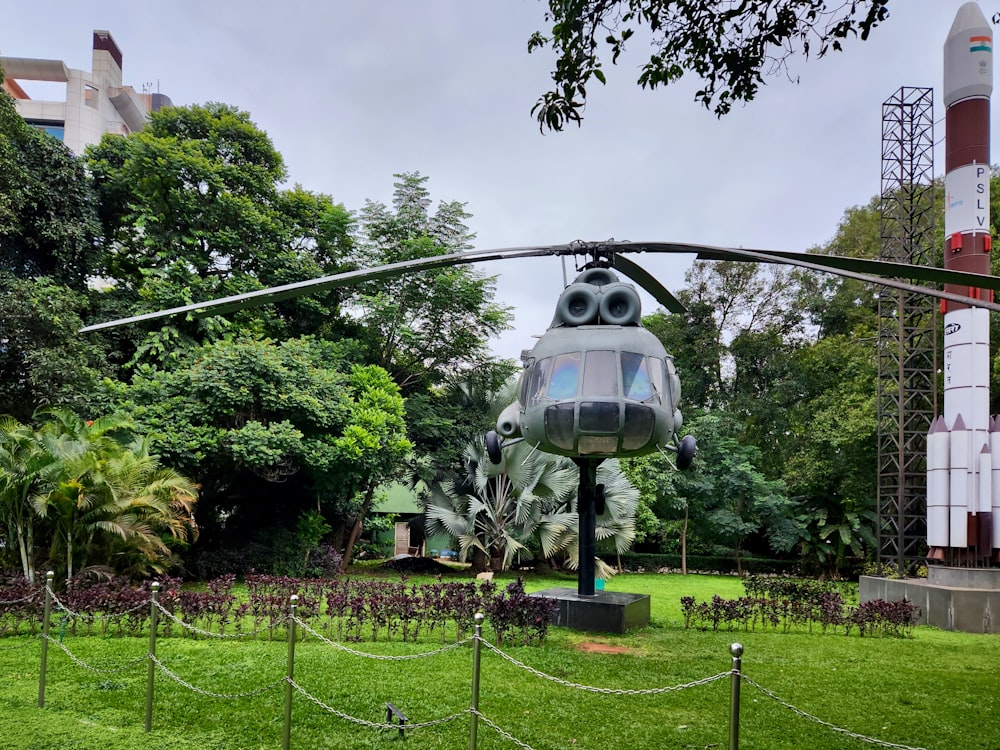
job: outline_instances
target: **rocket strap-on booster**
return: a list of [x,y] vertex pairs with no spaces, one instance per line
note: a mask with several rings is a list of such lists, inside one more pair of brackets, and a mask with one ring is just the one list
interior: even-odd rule
[[[1000,542],[1000,535],[994,533],[993,511],[996,505],[993,473],[997,444],[989,411],[989,311],[957,303],[943,301],[944,323],[944,415],[933,422],[928,438],[928,533],[929,557],[946,560],[945,547],[958,551],[962,560],[990,557]],[[992,55],[993,37],[991,28],[975,1],[960,6],[944,46],[944,76],[943,97],[946,110],[945,157],[945,234],[944,265],[945,269],[990,274],[990,101],[993,85]],[[992,292],[948,284],[946,290],[978,299]],[[943,473],[948,472],[949,480],[945,483]]]

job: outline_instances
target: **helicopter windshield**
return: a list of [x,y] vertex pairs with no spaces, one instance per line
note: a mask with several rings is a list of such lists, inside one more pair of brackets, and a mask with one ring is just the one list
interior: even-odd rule
[[583,381],[583,395],[590,397],[612,397],[617,394],[618,376],[615,352],[607,350],[597,350],[587,352],[586,362]]
[[575,399],[578,394],[589,397],[616,397],[619,392],[618,370],[620,366],[622,394],[627,399],[644,402],[663,400],[662,393],[670,393],[669,377],[672,372],[671,362],[633,352],[616,352],[612,350],[593,350],[585,353],[571,352],[543,358],[530,364],[527,372],[523,378],[520,402],[526,406],[538,403],[540,399],[557,400]]
[[640,354],[629,352],[621,352],[621,360],[624,394],[626,398],[641,401],[646,401],[654,396],[654,388],[648,369],[646,357]]
[[580,352],[559,354],[555,358],[551,376],[548,384],[547,393],[548,398],[559,400],[570,399],[576,397],[579,376],[581,356]]

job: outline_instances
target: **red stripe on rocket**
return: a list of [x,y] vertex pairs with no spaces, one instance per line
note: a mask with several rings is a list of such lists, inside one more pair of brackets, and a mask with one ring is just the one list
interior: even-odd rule
[[[989,311],[949,302],[944,307],[944,415],[935,420],[928,435],[928,488],[927,513],[929,556],[944,559],[944,548],[958,549],[961,561],[990,556],[995,545],[1000,546],[1000,534],[994,531],[995,490],[993,459],[1000,447],[989,413]],[[959,8],[944,46],[944,101],[946,109],[945,230],[944,264],[946,269],[990,273],[990,100],[993,84],[992,59],[992,30],[977,4],[970,1]],[[946,284],[946,290],[975,296],[978,291]]]

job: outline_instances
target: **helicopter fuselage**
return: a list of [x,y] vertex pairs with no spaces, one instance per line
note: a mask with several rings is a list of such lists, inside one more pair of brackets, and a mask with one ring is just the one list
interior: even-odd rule
[[641,456],[671,445],[682,418],[678,409],[680,384],[671,359],[655,335],[638,325],[581,325],[549,328],[526,358],[516,401],[506,408],[498,421],[498,433],[507,439],[519,437],[543,451],[571,457],[599,458]]

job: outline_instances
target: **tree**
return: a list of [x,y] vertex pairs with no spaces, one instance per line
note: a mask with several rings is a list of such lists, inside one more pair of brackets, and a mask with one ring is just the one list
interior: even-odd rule
[[640,493],[640,508],[646,508],[656,523],[660,544],[667,541],[662,537],[675,532],[679,543],[682,575],[686,575],[688,570],[687,565],[690,518],[690,506],[687,498],[678,486],[678,471],[673,467],[668,465],[664,457],[658,454],[652,454],[647,456],[630,459],[625,462],[624,468],[627,476]]
[[33,584],[35,579],[34,554],[34,512],[30,502],[31,494],[39,480],[40,472],[55,459],[43,449],[34,429],[8,415],[0,418],[0,507],[7,530],[6,541],[15,540],[24,578]]
[[[403,400],[396,385],[385,370],[372,366],[364,367],[356,366],[352,371],[348,384],[352,405],[351,423],[332,444],[342,467],[334,473],[340,478],[341,486],[361,486],[364,492],[362,504],[351,530],[342,559],[342,570],[350,563],[354,545],[362,532],[364,522],[371,510],[373,496],[378,485],[398,472],[402,461],[413,447],[405,434]],[[349,483],[343,480],[349,476]]]
[[738,439],[739,421],[723,412],[697,414],[688,424],[687,430],[698,436],[699,456],[691,468],[682,472],[667,466],[663,456],[652,456],[630,469],[637,474],[638,485],[646,492],[654,492],[650,503],[658,515],[679,510],[683,513],[685,532],[690,531],[699,542],[733,554],[740,570],[741,555],[753,541],[752,551],[789,552],[800,538],[799,525],[783,482],[776,479],[767,479],[760,469],[761,455],[755,446],[745,444]]
[[[570,459],[543,453],[522,442],[506,449],[500,466],[490,463],[481,440],[469,444],[465,450],[466,472],[431,492],[426,509],[428,529],[449,534],[457,539],[461,560],[472,558],[474,569],[505,570],[521,557],[539,552],[545,559],[566,554],[568,567],[578,568],[578,514],[575,503],[580,471]],[[612,544],[619,552],[627,551],[634,537],[638,493],[621,471],[618,461],[609,459],[598,468],[598,482],[605,485],[606,508],[597,518],[596,541]],[[598,559],[598,570],[607,578],[613,572]]]
[[[348,211],[327,196],[310,193],[298,186],[286,191],[278,187],[287,175],[283,161],[266,134],[254,125],[248,114],[225,104],[212,103],[202,106],[167,108],[153,113],[145,130],[125,137],[108,135],[88,150],[88,161],[100,199],[100,213],[107,256],[104,275],[130,294],[134,306],[144,310],[175,306],[329,274],[348,269],[352,220]],[[150,338],[142,352],[146,362],[162,350],[214,340],[236,325],[275,338],[337,330],[340,299],[338,291],[326,291],[252,310],[238,311],[226,319],[216,317],[194,322],[176,319]]]
[[652,89],[679,80],[692,70],[704,83],[694,98],[720,117],[729,112],[734,102],[752,102],[767,73],[787,74],[787,60],[800,51],[806,58],[815,49],[818,57],[842,49],[843,40],[854,35],[866,40],[873,29],[888,17],[888,0],[863,0],[847,3],[832,3],[827,0],[748,0],[739,3],[704,0],[549,0],[544,20],[552,26],[548,33],[535,32],[528,41],[529,52],[550,47],[556,58],[552,89],[541,96],[532,110],[542,129],[559,131],[569,123],[581,124],[590,81],[607,82],[601,56],[602,42],[615,65],[638,29],[648,29],[652,53],[639,74],[638,85]]
[[29,421],[36,409],[46,406],[68,406],[84,412],[94,405],[95,389],[107,367],[106,353],[99,338],[95,341],[77,334],[88,306],[84,294],[48,279],[22,279],[0,274],[0,413],[9,414],[22,421]]
[[[467,266],[446,268],[402,275],[363,284],[355,300],[360,309],[361,335],[372,363],[390,371],[406,397],[415,394],[490,360],[486,342],[509,326],[510,309],[494,303],[495,281]],[[418,258],[449,254],[468,249],[473,236],[464,222],[470,217],[459,202],[441,203],[433,213],[425,176],[415,173],[396,175],[392,209],[381,203],[368,201],[360,213],[359,259],[368,268]]]
[[191,475],[202,487],[200,516],[204,528],[203,543],[216,548],[239,546],[275,527],[290,528],[303,512],[316,509],[336,530],[350,527],[365,516],[364,499],[372,488],[399,470],[411,444],[406,440],[403,401],[395,384],[380,367],[353,364],[357,355],[350,344],[303,337],[278,342],[250,337],[230,337],[190,350],[173,369],[139,366],[131,384],[113,385],[113,398],[119,409],[153,438],[155,449],[172,465]]
[[82,160],[74,156],[67,147],[51,136],[26,124],[17,114],[10,95],[0,90],[0,272],[28,280],[46,276],[81,291],[87,280],[99,267],[99,247],[96,241],[99,230],[96,208],[96,197]]
[[[57,560],[63,560],[67,579],[71,579],[99,554],[104,565],[113,568],[113,552],[137,553],[145,564],[161,571],[166,569],[171,547],[159,536],[166,533],[175,541],[184,542],[198,534],[192,513],[197,499],[197,487],[182,475],[161,465],[158,458],[149,453],[147,441],[140,438],[125,446],[113,437],[127,426],[120,419],[108,417],[85,421],[64,408],[43,412],[37,440],[50,459],[39,469],[31,498],[32,506],[39,517],[51,524],[50,564]],[[124,547],[116,549],[113,539],[120,540]]]

